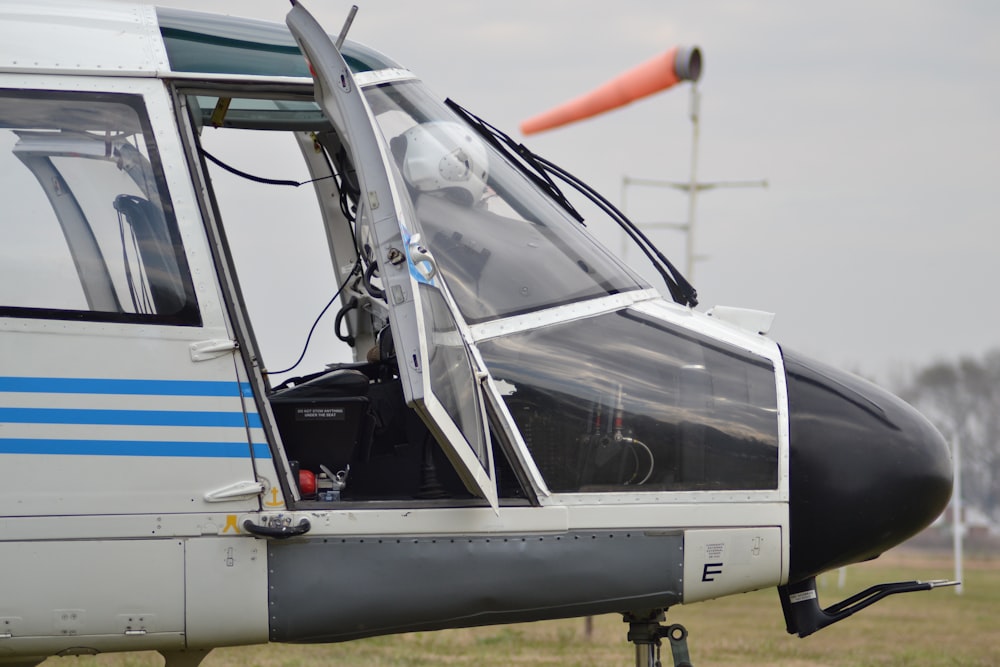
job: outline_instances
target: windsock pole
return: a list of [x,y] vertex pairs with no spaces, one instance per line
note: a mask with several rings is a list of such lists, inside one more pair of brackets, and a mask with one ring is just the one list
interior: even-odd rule
[[689,207],[687,221],[687,228],[685,249],[686,269],[686,276],[689,281],[694,281],[695,249],[695,237],[694,230],[695,222],[696,204],[698,188],[697,171],[699,142],[700,96],[696,85],[691,87],[690,118],[692,125],[692,139],[688,196]]
[[689,281],[693,270],[694,254],[693,224],[695,213],[697,184],[696,177],[698,133],[698,97],[696,84],[702,73],[702,56],[698,46],[674,46],[665,52],[613,78],[592,91],[522,122],[521,133],[527,135],[559,127],[615,109],[660,91],[666,90],[683,81],[690,81],[692,85],[692,100],[691,117],[694,133],[692,146],[690,180],[688,187],[689,201],[688,222],[685,226],[686,236],[686,271]]
[[697,82],[701,75],[702,59],[698,47],[675,47],[617,76],[590,92],[522,122],[521,132],[527,135],[558,127],[594,116],[625,105],[642,98],[671,87],[682,81]]
[[[700,95],[696,85],[702,73],[703,62],[700,50],[697,46],[676,46],[664,53],[617,76],[590,92],[522,122],[520,131],[527,135],[558,127],[612,110],[685,81],[691,81],[690,119],[692,126],[692,137],[689,179],[683,182],[622,178],[622,209],[624,210],[628,185],[665,186],[685,191],[688,195],[688,214],[686,223],[647,223],[647,227],[676,229],[685,232],[685,277],[692,282],[695,262],[703,258],[695,254],[695,228],[698,191],[722,187],[768,187],[767,180],[743,181],[699,182],[697,177],[700,124]],[[623,237],[622,258],[628,250],[627,237]]]
[[953,551],[955,580],[959,582],[956,588],[956,595],[962,595],[963,591],[962,581],[963,577],[963,542],[965,530],[962,499],[961,449],[959,440],[956,436],[953,440],[953,473],[954,485],[952,499],[952,515]]
[[[691,86],[689,118],[690,116],[692,131],[689,178],[686,182],[663,181],[648,179],[637,179],[624,176],[622,183],[622,210],[625,211],[626,192],[629,185],[655,186],[665,186],[686,192],[688,196],[688,206],[687,223],[653,223],[645,225],[650,228],[667,228],[682,231],[685,235],[685,276],[689,281],[693,281],[694,266],[697,259],[702,259],[695,254],[694,222],[696,214],[697,194],[700,190],[723,186],[745,185],[745,183],[700,183],[697,178],[699,135],[700,94],[696,85]],[[622,238],[621,257],[624,257],[628,246],[626,237]]]

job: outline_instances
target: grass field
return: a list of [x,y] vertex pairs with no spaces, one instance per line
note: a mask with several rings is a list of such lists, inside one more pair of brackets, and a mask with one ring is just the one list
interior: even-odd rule
[[[786,634],[777,594],[773,589],[671,609],[666,622],[686,625],[691,658],[695,667],[905,667],[1000,667],[1000,559],[978,558],[966,562],[963,595],[950,588],[893,596],[842,622],[803,639]],[[584,638],[584,621],[580,619],[393,636],[325,646],[276,645],[215,649],[201,667],[330,667],[353,666],[394,667],[466,666],[471,667],[633,665],[635,653],[625,638],[627,627],[618,616],[594,617],[592,638]],[[872,562],[848,567],[845,588],[839,590],[837,572],[829,573],[820,581],[820,601],[825,607],[877,582],[952,577],[952,564],[946,555],[936,558],[919,552],[897,551]],[[43,667],[161,667],[163,661],[156,653],[133,653],[75,658],[50,658]],[[663,667],[672,666],[668,645],[663,647]]]

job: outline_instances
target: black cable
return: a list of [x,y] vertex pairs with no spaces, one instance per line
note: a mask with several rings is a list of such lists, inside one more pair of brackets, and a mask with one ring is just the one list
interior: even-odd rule
[[292,180],[272,179],[256,176],[237,169],[223,162],[208,152],[202,147],[200,152],[210,161],[231,174],[259,183],[271,185],[290,186],[297,187],[323,180],[333,178],[332,174],[301,182]]
[[313,334],[321,319],[339,296],[360,266],[360,258],[355,263],[348,275],[340,285],[333,296],[321,311],[311,326],[301,353],[299,357],[293,365],[286,369],[275,371],[262,370],[265,375],[269,375],[286,373],[292,371],[301,363],[305,356]]
[[335,319],[334,332],[337,338],[352,347],[355,345],[355,339],[350,333],[346,334],[341,334],[341,324],[348,313],[352,310],[358,308],[359,304],[357,297],[352,297],[345,306],[340,309]]
[[382,300],[386,300],[385,292],[371,284],[371,278],[378,268],[377,262],[371,262],[366,269],[363,275],[363,281],[366,289],[372,297]]
[[[264,375],[287,373],[296,368],[302,361],[307,351],[313,334],[319,322],[339,296],[362,263],[362,259],[357,247],[356,233],[352,224],[357,217],[351,213],[344,181],[337,171],[331,168],[331,174],[302,182],[292,180],[270,179],[253,175],[235,168],[221,161],[199,145],[199,150],[204,157],[224,170],[234,175],[262,184],[298,187],[327,179],[334,179],[339,195],[339,202],[342,213],[347,222],[351,235],[354,240],[355,253],[357,258],[353,267],[334,295],[321,311],[311,326],[301,353],[295,363],[287,369],[276,371],[263,370]],[[346,340],[339,335],[339,321],[336,333],[339,340]]]

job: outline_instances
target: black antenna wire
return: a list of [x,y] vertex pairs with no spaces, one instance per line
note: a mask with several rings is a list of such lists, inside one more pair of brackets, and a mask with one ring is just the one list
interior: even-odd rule
[[200,148],[200,152],[211,162],[226,171],[232,174],[261,184],[298,187],[318,181],[333,178],[333,175],[323,176],[313,179],[300,182],[293,180],[275,179],[271,179],[254,175],[240,170],[225,163],[211,154],[203,148]]
[[262,373],[266,375],[273,375],[286,373],[295,369],[303,361],[311,341],[314,332],[322,318],[337,299],[360,267],[361,262],[360,257],[355,263],[348,275],[340,285],[335,293],[321,311],[314,321],[310,329],[300,355],[296,361],[288,368],[276,371],[263,370]]

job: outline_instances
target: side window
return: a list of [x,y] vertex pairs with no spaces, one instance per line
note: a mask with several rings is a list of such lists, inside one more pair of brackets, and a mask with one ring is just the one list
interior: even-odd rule
[[158,156],[140,96],[132,95],[0,90],[0,206],[4,235],[0,250],[0,316],[199,325],[200,315]]
[[637,313],[626,311],[506,336],[478,343],[487,365],[505,394],[505,401],[549,489],[555,492],[689,491],[704,490],[764,490],[778,488],[778,419],[774,369],[770,362],[740,350],[684,332]]

